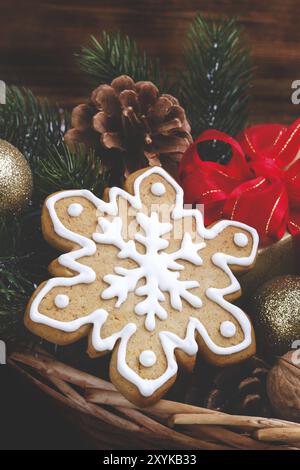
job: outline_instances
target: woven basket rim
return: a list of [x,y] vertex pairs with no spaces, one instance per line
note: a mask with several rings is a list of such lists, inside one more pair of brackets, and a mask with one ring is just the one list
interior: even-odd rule
[[62,406],[68,417],[72,419],[96,449],[125,449],[132,444],[132,436],[138,448],[151,449],[199,449],[222,450],[236,449],[251,450],[271,450],[288,449],[300,450],[300,424],[279,419],[233,415],[173,401],[162,399],[154,405],[146,408],[140,408],[134,405],[119,393],[112,383],[63,363],[39,348],[29,351],[13,352],[8,358],[8,364],[44,393]]

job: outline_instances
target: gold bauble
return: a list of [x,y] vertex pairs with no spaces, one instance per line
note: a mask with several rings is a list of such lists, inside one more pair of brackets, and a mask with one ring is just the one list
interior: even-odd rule
[[275,356],[284,354],[292,348],[294,341],[300,340],[300,276],[292,275],[278,276],[266,283],[256,292],[250,306],[249,311],[253,320],[259,350],[270,356]]
[[18,212],[29,202],[32,193],[33,183],[31,170],[25,158],[19,150],[6,141],[0,139],[0,215],[14,214]]

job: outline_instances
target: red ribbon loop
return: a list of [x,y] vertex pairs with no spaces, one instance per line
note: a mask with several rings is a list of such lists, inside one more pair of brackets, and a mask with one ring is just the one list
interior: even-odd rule
[[[209,130],[202,133],[185,152],[179,168],[179,179],[185,193],[185,202],[189,204],[205,204],[205,224],[208,225],[222,218],[241,221],[256,228],[259,234],[263,245],[279,240],[288,229],[292,235],[300,233],[300,118],[288,127],[276,124],[253,126],[244,130],[235,139],[224,133],[216,130]],[[232,149],[232,158],[225,166],[215,162],[203,161],[198,152],[198,143],[209,140],[216,140],[224,142],[230,145]]]

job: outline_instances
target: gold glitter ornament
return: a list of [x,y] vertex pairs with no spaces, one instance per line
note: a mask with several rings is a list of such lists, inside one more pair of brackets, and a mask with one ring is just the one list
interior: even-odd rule
[[33,183],[31,170],[25,158],[18,149],[6,141],[0,139],[0,215],[14,214],[18,212],[29,202],[32,193]]
[[293,342],[300,339],[300,276],[294,275],[287,275],[285,276],[278,276],[264,284],[255,294],[249,308],[253,321],[259,350],[269,357],[272,357],[284,354],[293,347]]

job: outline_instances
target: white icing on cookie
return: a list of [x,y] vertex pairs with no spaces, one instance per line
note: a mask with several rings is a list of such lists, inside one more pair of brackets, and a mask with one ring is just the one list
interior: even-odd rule
[[[258,246],[258,236],[256,230],[242,223],[225,220],[216,223],[213,227],[208,229],[204,227],[202,213],[196,209],[183,209],[183,191],[171,176],[160,167],[152,167],[137,177],[134,183],[134,195],[130,195],[120,188],[111,188],[109,192],[109,202],[104,202],[86,190],[63,191],[55,194],[47,199],[46,204],[56,234],[80,246],[80,248],[60,256],[58,260],[61,265],[78,274],[73,277],[58,277],[48,280],[32,300],[30,311],[31,320],[65,332],[74,332],[84,325],[92,323],[92,344],[96,351],[105,351],[112,350],[118,341],[117,371],[126,379],[136,385],[142,395],[146,397],[150,396],[176,374],[178,368],[174,352],[177,347],[187,354],[192,355],[196,354],[198,347],[195,337],[196,332],[201,336],[204,343],[214,354],[221,355],[235,354],[249,347],[252,340],[252,331],[249,319],[239,307],[229,302],[224,298],[240,290],[239,283],[231,271],[229,265],[245,266],[251,266],[255,259]],[[142,181],[149,176],[157,173],[168,182],[174,189],[176,193],[175,206],[172,212],[172,218],[176,220],[184,217],[194,217],[199,236],[208,240],[216,238],[218,234],[228,227],[246,230],[252,243],[250,256],[237,257],[222,253],[215,253],[211,259],[214,264],[226,273],[231,282],[224,288],[211,287],[206,290],[206,296],[232,315],[240,326],[244,336],[239,344],[225,346],[220,346],[213,341],[203,323],[198,318],[190,317],[185,338],[181,338],[173,333],[166,331],[160,331],[159,336],[166,359],[167,365],[165,372],[159,377],[155,379],[144,379],[127,365],[126,358],[128,341],[134,334],[137,329],[136,323],[129,323],[119,331],[106,338],[101,338],[101,329],[108,316],[108,312],[103,309],[97,309],[89,314],[67,322],[51,318],[39,311],[40,303],[53,288],[91,283],[95,281],[96,275],[93,269],[76,261],[83,257],[92,256],[96,251],[96,243],[99,233],[95,233],[91,239],[73,232],[63,225],[56,212],[55,205],[59,200],[79,196],[86,199],[95,205],[95,209],[112,216],[118,216],[117,197],[123,197],[135,210],[140,210],[142,206],[139,189]],[[110,233],[106,230],[103,235],[112,240],[116,233]],[[130,289],[127,284],[124,293],[125,300]],[[175,291],[176,297],[180,297],[179,284]],[[133,251],[132,242],[125,248]],[[115,229],[119,224],[115,221],[111,228]],[[122,256],[126,259],[127,255],[124,251]],[[120,254],[124,247],[120,246]],[[119,238],[118,243],[122,243]]]
[[246,234],[242,233],[236,233],[234,236],[234,243],[239,247],[243,248],[247,246],[248,244],[248,238]]
[[164,184],[160,182],[156,182],[151,185],[151,191],[153,195],[157,196],[161,196],[165,194],[166,193],[166,189]]
[[78,203],[73,203],[68,206],[68,214],[72,217],[76,217],[80,216],[83,210],[84,209],[82,205]]
[[153,351],[149,350],[144,350],[146,351],[142,351],[139,357],[139,362],[145,367],[149,367],[153,366],[156,362],[157,358],[156,359],[156,355]]
[[220,332],[223,337],[227,338],[231,338],[235,336],[236,332],[236,327],[234,323],[230,321],[223,321],[220,326]]
[[69,298],[68,296],[63,294],[56,295],[54,302],[56,307],[61,309],[66,308],[69,304]]
[[[155,328],[155,315],[161,320],[166,320],[168,316],[167,311],[161,304],[165,299],[164,291],[169,293],[171,305],[176,310],[182,311],[182,298],[195,308],[199,308],[203,305],[201,299],[189,291],[199,285],[198,281],[183,281],[179,279],[179,270],[183,270],[183,266],[176,260],[186,260],[195,265],[199,266],[203,264],[198,252],[206,246],[205,242],[193,243],[190,234],[186,233],[183,238],[180,249],[172,253],[161,252],[169,246],[169,241],[161,237],[172,230],[172,224],[160,223],[157,212],[153,212],[150,217],[142,213],[137,213],[136,218],[145,235],[136,234],[134,239],[146,247],[145,253],[140,253],[137,249],[133,240],[126,242],[122,237],[122,219],[116,216],[112,222],[102,217],[98,220],[103,233],[94,233],[93,238],[96,242],[115,246],[120,250],[118,257],[132,259],[139,267],[132,269],[126,269],[116,266],[114,270],[116,274],[108,274],[103,278],[110,286],[102,292],[101,297],[105,299],[118,298],[116,307],[120,307],[127,299],[128,293],[134,291],[137,296],[147,297],[135,305],[135,311],[136,315],[146,315],[145,328],[152,332]],[[138,281],[145,278],[147,283],[137,288]]]

